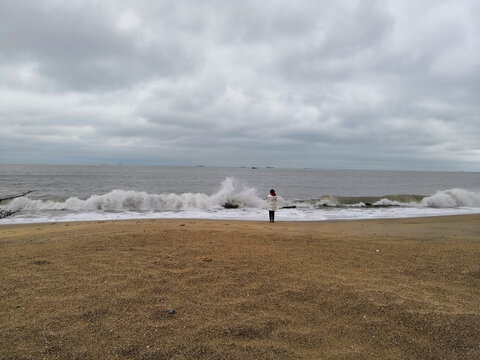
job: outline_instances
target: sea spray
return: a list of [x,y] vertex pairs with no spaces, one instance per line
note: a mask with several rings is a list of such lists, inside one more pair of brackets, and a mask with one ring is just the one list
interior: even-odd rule
[[[219,210],[227,203],[242,208],[265,209],[265,200],[259,197],[256,189],[234,178],[228,177],[222,181],[217,192],[211,195],[202,193],[162,194],[150,194],[145,192],[129,190],[113,190],[108,193],[100,195],[93,195],[85,199],[74,197],[63,200],[38,200],[27,197],[16,198],[6,204],[2,204],[0,208],[16,211],[53,211],[57,210],[86,211],[157,211],[210,210]],[[480,208],[480,193],[463,189],[452,189],[435,192],[432,196],[410,195],[394,195],[371,197],[345,197],[328,195],[319,199],[293,200],[286,200],[279,196],[279,208],[293,204],[301,208],[321,209],[326,208],[405,207],[454,208],[463,207]]]
[[330,207],[356,207],[360,208],[365,207],[419,207],[442,208],[452,208],[465,207],[480,208],[480,193],[464,189],[451,189],[439,191],[430,196],[402,194],[403,195],[391,195],[371,197],[347,197],[327,195],[319,199],[314,199],[299,201],[299,203],[308,204],[313,204],[315,208]]
[[434,195],[427,197],[422,200],[422,205],[425,206],[439,208],[471,207],[480,207],[480,193],[462,189],[455,188],[450,190],[440,191],[436,192]]
[[219,191],[211,196],[209,199],[211,206],[215,206],[222,205],[227,203],[236,205],[243,207],[259,208],[264,206],[265,202],[258,197],[256,189],[247,185],[247,184],[231,177],[227,177],[222,183]]
[[83,211],[175,211],[195,209],[204,210],[212,210],[221,208],[224,203],[232,203],[242,207],[261,208],[265,206],[265,201],[258,197],[256,189],[233,178],[227,177],[222,183],[217,193],[210,195],[201,193],[163,194],[150,194],[143,192],[128,190],[114,190],[104,195],[93,195],[86,199],[81,199],[74,197],[62,201],[42,200],[35,200],[24,197],[15,199],[8,204],[9,209],[20,211],[64,210]]
[[[60,221],[74,221],[108,219],[157,218],[192,218],[261,220],[266,218],[266,205],[264,196],[269,188],[272,178],[280,195],[297,188],[284,180],[270,177],[274,173],[268,172],[269,177],[254,177],[258,173],[253,171],[248,181],[231,176],[222,178],[215,189],[212,182],[202,187],[188,179],[191,189],[206,191],[164,192],[156,191],[165,187],[160,183],[154,186],[146,187],[154,191],[146,192],[139,186],[134,189],[116,189],[106,188],[104,193],[95,193],[98,184],[82,196],[61,197],[62,193],[47,187],[37,193],[0,204],[0,210],[19,211],[11,216],[0,220],[0,224]],[[354,219],[388,217],[432,216],[471,213],[480,213],[480,191],[476,187],[469,189],[454,188],[435,192],[428,196],[407,194],[363,196],[336,196],[330,195],[319,197],[297,197],[295,191],[291,198],[278,196],[278,212],[276,217],[280,220],[297,220]],[[318,190],[312,189],[308,194],[320,192],[323,188],[318,186]],[[183,183],[181,187],[183,191],[190,188]],[[261,186],[261,192],[251,185]],[[226,207],[227,203],[235,206]]]

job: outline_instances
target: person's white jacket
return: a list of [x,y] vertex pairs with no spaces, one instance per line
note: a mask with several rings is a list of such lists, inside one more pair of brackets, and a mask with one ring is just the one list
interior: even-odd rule
[[270,193],[267,197],[267,210],[270,211],[276,211],[277,207],[277,196],[272,196]]

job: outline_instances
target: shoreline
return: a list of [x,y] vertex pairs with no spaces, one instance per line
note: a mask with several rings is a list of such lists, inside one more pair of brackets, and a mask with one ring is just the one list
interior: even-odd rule
[[[77,223],[122,222],[151,221],[214,221],[256,223],[268,222],[268,220],[247,219],[233,218],[186,218],[179,218],[174,217],[170,218],[131,218],[119,219],[77,220],[62,220],[37,222],[15,223],[2,223],[0,218],[0,228],[12,226],[47,225],[54,224]],[[374,221],[386,220],[397,221],[412,219],[428,219],[458,217],[480,216],[480,212],[478,213],[470,213],[435,215],[414,216],[398,217],[383,217],[361,218],[347,218],[312,220],[276,220],[275,223],[318,223],[341,222]]]
[[412,218],[277,222],[271,225],[268,221],[187,219],[102,220],[89,222],[11,224],[0,227],[2,290],[0,298],[0,357],[16,359],[32,358],[185,359],[386,359],[463,359],[480,357],[480,214]]

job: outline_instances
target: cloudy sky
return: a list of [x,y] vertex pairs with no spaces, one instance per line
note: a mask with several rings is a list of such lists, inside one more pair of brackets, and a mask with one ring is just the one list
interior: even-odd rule
[[313,0],[309,1],[139,0],[0,0],[0,163],[114,164],[242,166],[480,171],[480,2],[476,0]]

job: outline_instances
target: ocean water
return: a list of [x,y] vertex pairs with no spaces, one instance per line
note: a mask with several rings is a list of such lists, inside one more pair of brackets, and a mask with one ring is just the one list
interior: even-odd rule
[[[17,211],[14,215],[0,220],[0,224],[118,219],[175,218],[266,220],[267,216],[265,198],[271,188],[275,189],[279,198],[279,208],[276,214],[276,221],[313,221],[337,219],[396,218],[422,216],[480,213],[480,173],[451,172],[286,169],[258,168],[159,167],[133,166],[80,166],[0,164],[0,198],[30,190],[35,190],[27,196],[0,203],[0,209]],[[225,204],[231,205],[235,208],[225,208]]]

